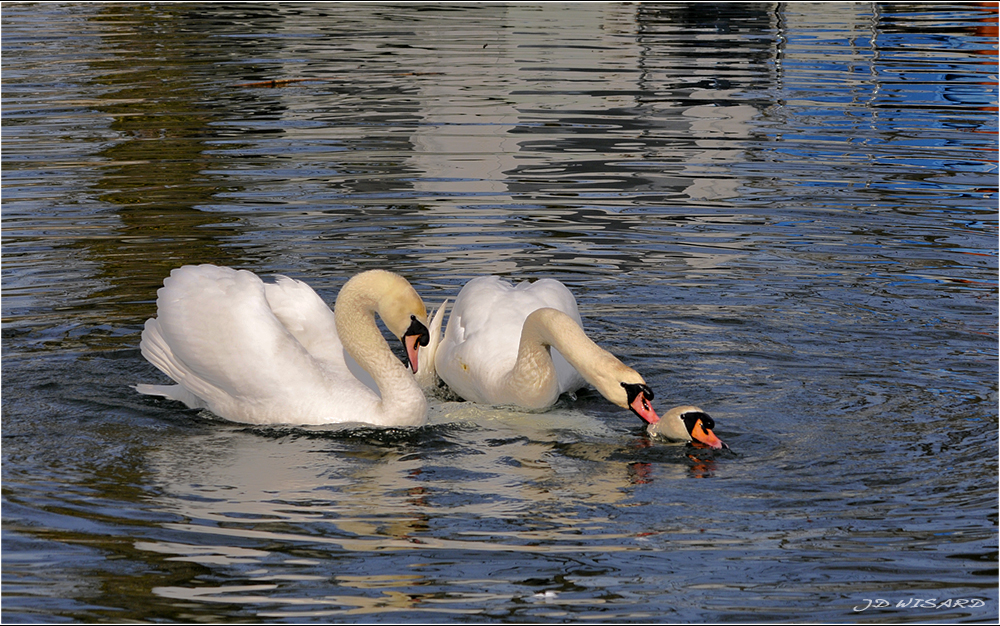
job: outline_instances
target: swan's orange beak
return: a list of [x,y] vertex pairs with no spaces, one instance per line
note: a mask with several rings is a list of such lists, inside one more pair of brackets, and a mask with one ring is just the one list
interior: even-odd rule
[[419,336],[415,335],[412,335],[403,337],[403,342],[405,347],[407,360],[414,374],[416,374],[418,370],[418,350]]
[[654,424],[660,420],[650,403],[654,397],[652,389],[648,387],[645,383],[631,383],[621,382],[620,385],[626,391],[627,403],[628,408],[648,424]]
[[407,362],[415,375],[418,370],[418,346],[426,346],[429,342],[429,332],[425,325],[411,315],[411,324],[401,339],[405,347]]
[[695,423],[691,430],[691,435],[694,443],[706,445],[715,449],[729,448],[714,433],[710,428],[706,428],[701,419],[698,419]]
[[659,421],[658,416],[647,399],[644,393],[640,392],[629,405],[629,408],[638,416],[648,424],[653,424]]

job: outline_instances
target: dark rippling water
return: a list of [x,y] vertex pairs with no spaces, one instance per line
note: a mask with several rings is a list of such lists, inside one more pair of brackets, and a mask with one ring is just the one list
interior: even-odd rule
[[[3,621],[533,622],[988,621],[997,619],[997,4],[578,4],[566,5],[4,4],[2,13]],[[331,303],[347,277],[371,267],[398,270],[435,306],[475,275],[561,279],[576,293],[590,336],[644,374],[662,407],[691,402],[711,411],[733,452],[710,453],[647,440],[636,418],[589,391],[536,415],[433,399],[431,425],[415,430],[350,430],[238,426],[132,391],[133,383],[166,381],[137,351],[141,326],[155,311],[155,290],[174,266],[206,262],[304,278]]]

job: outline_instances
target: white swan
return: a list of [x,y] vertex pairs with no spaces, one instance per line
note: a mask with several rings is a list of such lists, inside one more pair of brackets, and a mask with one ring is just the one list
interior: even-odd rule
[[[575,298],[562,283],[549,278],[513,286],[494,275],[472,279],[461,290],[451,312],[445,333],[432,357],[437,374],[457,394],[468,401],[499,405],[514,405],[531,409],[542,409],[555,403],[560,394],[577,390],[589,383],[614,404],[630,409],[646,422],[657,422],[658,418],[650,403],[654,395],[640,375],[589,339],[584,333]],[[435,343],[442,306],[431,325],[431,346]]]
[[652,437],[662,437],[675,441],[692,442],[705,445],[715,449],[730,448],[712,432],[715,426],[714,421],[706,412],[695,406],[679,406],[669,410],[657,421],[647,424],[646,430]]
[[156,318],[147,320],[140,345],[142,355],[178,385],[135,385],[138,392],[179,400],[191,408],[205,408],[228,420],[257,424],[319,424],[359,422],[382,426],[419,426],[426,422],[427,402],[413,375],[393,354],[373,318],[377,312],[391,332],[403,341],[413,372],[418,370],[418,345],[427,343],[426,310],[420,297],[404,278],[378,269],[356,275],[345,284],[338,295],[333,312],[307,284],[282,276],[267,285],[252,272],[208,265],[175,268],[158,291]]

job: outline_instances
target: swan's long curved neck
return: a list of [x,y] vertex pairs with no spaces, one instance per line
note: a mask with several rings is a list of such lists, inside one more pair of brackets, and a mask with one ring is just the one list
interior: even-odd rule
[[413,377],[389,347],[375,322],[375,314],[378,310],[380,297],[383,292],[377,277],[368,277],[362,274],[349,281],[338,295],[334,312],[338,334],[345,350],[370,374],[379,388],[382,412],[395,423],[399,423],[405,414],[413,413],[422,419],[426,404],[423,394]]
[[610,396],[620,386],[615,376],[619,369],[624,367],[618,359],[592,341],[571,317],[554,308],[542,308],[531,313],[523,324],[517,359],[514,369],[505,377],[504,383],[510,393],[524,406],[539,408],[550,405],[559,394],[558,379],[549,348],[554,347],[585,379],[606,397],[616,403]]

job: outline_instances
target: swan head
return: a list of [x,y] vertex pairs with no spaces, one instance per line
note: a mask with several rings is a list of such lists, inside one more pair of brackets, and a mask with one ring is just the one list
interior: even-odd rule
[[406,352],[407,362],[415,375],[418,370],[418,362],[419,348],[427,346],[429,339],[429,332],[424,323],[417,319],[416,314],[411,314],[410,317],[411,322],[407,329],[400,338],[404,345]]
[[707,413],[695,406],[680,406],[668,410],[660,420],[647,424],[647,432],[654,437],[658,436],[677,441],[691,442],[716,449],[729,448],[712,432],[715,426],[714,421]]
[[[351,278],[338,296],[338,305],[342,298],[358,298],[364,303],[364,307],[375,311],[392,334],[396,336],[404,344],[408,363],[414,373],[418,371],[418,347],[427,345],[429,340],[429,332],[425,324],[427,316],[426,308],[420,296],[405,278],[389,271],[381,270],[369,270]],[[351,295],[344,296],[345,292]]]
[[404,345],[408,364],[416,374],[418,368],[418,350],[420,346],[427,346],[429,339],[429,332],[426,326],[427,312],[423,301],[408,281],[396,274],[389,272],[379,272],[379,278],[384,282],[383,295],[379,300],[376,311],[387,327]]
[[[618,405],[628,408],[649,425],[656,424],[660,419],[652,407],[651,402],[654,397],[652,389],[636,374],[640,382],[620,382],[620,386],[625,395],[624,404],[620,398],[609,398]],[[615,394],[617,397],[621,394]]]

